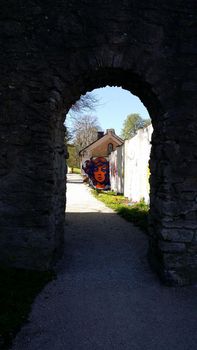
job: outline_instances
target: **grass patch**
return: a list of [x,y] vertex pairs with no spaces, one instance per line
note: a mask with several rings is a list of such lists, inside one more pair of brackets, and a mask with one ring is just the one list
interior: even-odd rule
[[77,174],[81,174],[81,169],[80,168],[76,168],[74,167],[72,171],[72,173]]
[[55,277],[52,272],[44,272],[32,271],[17,269],[0,268],[0,349],[4,350],[9,348],[12,340],[16,334],[20,329],[22,325],[26,320],[31,309],[32,302],[33,302],[36,296],[42,289],[45,285]]
[[106,192],[97,190],[92,190],[92,192],[95,197],[103,202],[109,207],[116,211],[117,213],[128,221],[132,222],[136,225],[140,227],[142,229],[147,232],[148,230],[148,219],[149,207],[143,200],[137,203],[133,203],[126,198],[122,195],[116,195],[114,192],[110,191]]

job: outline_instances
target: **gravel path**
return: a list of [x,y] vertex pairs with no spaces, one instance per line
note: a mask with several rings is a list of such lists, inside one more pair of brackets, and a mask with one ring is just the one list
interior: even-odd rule
[[158,279],[150,269],[146,259],[147,245],[147,238],[141,231],[117,215],[103,204],[92,197],[87,186],[81,183],[79,175],[68,175],[68,199],[66,219],[65,254],[57,267],[58,275],[57,279],[48,284],[35,301],[28,322],[17,336],[12,350],[134,350],[196,350],[197,338],[197,287],[170,288],[161,285]]

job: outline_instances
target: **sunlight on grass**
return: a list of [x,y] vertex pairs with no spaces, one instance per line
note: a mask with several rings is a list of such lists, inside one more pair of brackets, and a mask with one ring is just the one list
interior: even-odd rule
[[143,200],[139,202],[135,203],[133,203],[126,198],[122,195],[116,195],[114,192],[110,191],[107,192],[101,191],[92,190],[93,195],[98,199],[103,202],[109,207],[116,211],[117,213],[128,221],[132,222],[138,226],[142,229],[147,232],[148,230],[148,219],[149,207]]
[[79,168],[74,167],[73,169],[73,173],[76,174],[81,174],[81,169]]

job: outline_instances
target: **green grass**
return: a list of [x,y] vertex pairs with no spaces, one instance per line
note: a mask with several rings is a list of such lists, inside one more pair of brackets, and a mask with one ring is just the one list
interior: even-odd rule
[[81,169],[79,168],[73,168],[73,173],[77,174],[81,174]]
[[0,349],[9,349],[9,344],[10,346],[12,340],[22,325],[26,320],[31,309],[32,302],[36,296],[48,282],[54,278],[53,272],[44,272],[21,270],[16,269],[0,268]]
[[76,167],[72,167],[71,170],[72,168],[72,173],[75,174],[81,174],[81,169]]
[[148,217],[149,207],[143,200],[137,203],[133,203],[131,202],[126,198],[122,195],[117,195],[113,192],[112,191],[104,192],[105,191],[92,190],[93,195],[98,199],[105,203],[106,205],[116,211],[117,213],[128,221],[132,222],[136,225],[140,227],[142,229],[147,232],[148,230]]

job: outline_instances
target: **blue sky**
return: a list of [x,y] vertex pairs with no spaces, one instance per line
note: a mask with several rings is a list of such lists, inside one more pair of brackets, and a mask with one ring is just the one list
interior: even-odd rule
[[130,113],[136,113],[140,114],[142,118],[150,118],[147,110],[143,104],[138,97],[130,93],[130,92],[119,87],[104,87],[106,88],[101,88],[93,90],[94,95],[99,99],[98,105],[96,106],[95,110],[91,112],[91,114],[97,116],[101,128],[105,131],[110,128],[114,128],[117,135],[120,135],[123,124],[123,122]]

